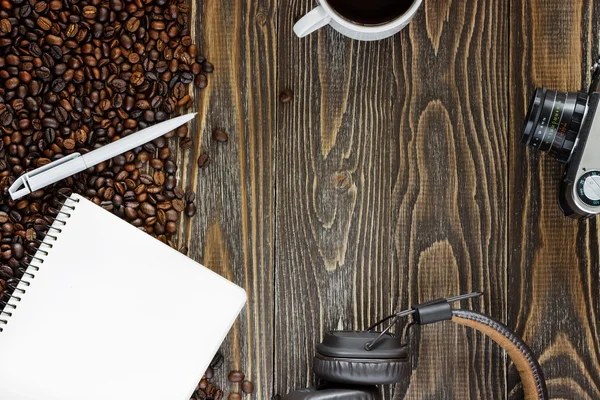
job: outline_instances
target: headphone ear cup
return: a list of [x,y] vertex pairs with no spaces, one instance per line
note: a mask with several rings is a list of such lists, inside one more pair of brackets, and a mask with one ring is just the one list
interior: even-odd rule
[[338,387],[334,387],[325,385],[327,386],[314,387],[293,392],[282,398],[285,400],[381,400],[382,398],[377,387],[373,386]]
[[318,377],[329,382],[348,384],[370,385],[391,384],[397,383],[407,376],[410,370],[409,362],[404,360],[374,359],[355,359],[330,357],[317,353],[313,361],[313,370]]

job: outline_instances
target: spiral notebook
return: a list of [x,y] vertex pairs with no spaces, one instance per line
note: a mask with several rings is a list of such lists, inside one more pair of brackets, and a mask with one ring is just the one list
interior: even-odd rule
[[199,381],[246,301],[244,290],[78,195],[72,195],[65,203],[18,287],[0,319],[0,400],[189,400]]

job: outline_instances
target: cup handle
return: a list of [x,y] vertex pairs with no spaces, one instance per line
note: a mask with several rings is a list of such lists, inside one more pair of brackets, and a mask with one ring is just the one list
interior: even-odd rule
[[294,25],[293,29],[296,35],[301,38],[308,35],[313,32],[326,25],[330,22],[331,18],[327,13],[322,6],[318,6],[303,17]]

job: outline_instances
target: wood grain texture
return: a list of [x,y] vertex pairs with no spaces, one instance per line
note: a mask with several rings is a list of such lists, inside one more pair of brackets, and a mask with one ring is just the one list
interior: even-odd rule
[[[357,43],[344,38],[329,28],[300,41],[288,40],[279,43],[279,82],[296,90],[296,102],[280,112],[277,173],[276,338],[279,343],[302,343],[294,348],[276,349],[276,370],[288,371],[275,377],[276,388],[282,391],[311,382],[310,365],[315,346],[325,330],[335,328],[359,329],[396,308],[414,302],[468,290],[484,290],[489,293],[481,309],[503,318],[506,257],[506,114],[507,4],[503,2],[444,2],[429,1],[408,29],[395,38],[375,43]],[[416,373],[396,390],[394,398],[424,398],[444,394],[449,398],[504,397],[504,364],[501,352],[485,340],[462,329],[448,326],[427,329],[419,345],[414,342]],[[307,12],[306,1],[280,8],[280,37],[286,37],[295,17]],[[354,180],[346,192],[336,193],[330,177],[341,172]],[[492,42],[497,50],[489,51]]]
[[[393,213],[395,264],[402,277],[394,290],[399,308],[456,293],[483,291],[486,297],[464,306],[470,306],[501,319],[505,319],[507,173],[507,87],[508,1],[426,1],[424,8],[411,24],[407,34],[395,38],[394,67],[398,90],[396,105],[399,115],[395,137],[397,155],[394,159]],[[412,350],[414,371],[409,380],[398,385],[396,399],[474,398],[505,398],[505,364],[503,354],[490,340],[463,328],[447,323],[416,330],[409,343]]]
[[[294,22],[316,5],[313,0],[226,0],[194,2],[194,34],[202,52],[216,65],[207,89],[196,94],[200,118],[193,128],[195,149],[178,154],[182,184],[198,192],[198,215],[182,224],[178,242],[189,245],[190,255],[248,290],[249,304],[225,342],[226,370],[240,368],[254,381],[258,400],[314,383],[311,367],[313,351],[327,329],[362,329],[380,317],[420,301],[475,290],[486,291],[485,297],[465,304],[514,326],[542,357],[553,398],[600,399],[600,326],[600,257],[598,223],[569,221],[560,215],[555,198],[562,167],[548,157],[524,149],[518,142],[525,108],[533,88],[539,84],[565,90],[578,90],[586,79],[586,71],[599,47],[597,24],[600,6],[589,0],[579,2],[486,0],[426,0],[411,26],[393,38],[373,43],[351,41],[328,27],[300,40],[291,32]],[[446,322],[410,333],[413,373],[404,382],[385,390],[386,399],[498,399],[522,397],[515,370],[491,340]],[[231,134],[228,143],[216,144],[209,135],[218,126]],[[212,164],[198,171],[195,161],[202,150],[210,153]],[[292,103],[278,103],[277,94],[286,88],[294,91]],[[222,372],[218,384],[231,389]]]
[[[549,391],[552,398],[571,399],[600,399],[600,328],[599,321],[600,297],[600,281],[598,245],[598,225],[596,221],[583,222],[566,219],[558,208],[557,195],[563,167],[550,157],[524,148],[519,142],[521,125],[534,87],[543,86],[557,90],[572,91],[582,90],[589,81],[588,73],[592,59],[598,55],[598,20],[600,5],[593,1],[566,2],[545,0],[534,0],[517,4],[511,8],[511,74],[512,102],[510,123],[514,133],[510,138],[510,181],[509,294],[515,301],[509,302],[509,321],[541,357],[541,363],[549,380]],[[517,379],[515,370],[510,369],[509,388],[513,388]]]
[[[209,86],[203,91],[196,90],[200,124],[193,126],[194,148],[179,154],[183,187],[193,189],[197,195],[198,214],[192,219],[184,221],[179,232],[180,244],[188,244],[190,256],[244,288],[248,294],[248,303],[229,335],[222,348],[226,361],[221,371],[216,374],[218,386],[226,390],[236,388],[226,380],[229,370],[238,369],[244,371],[256,384],[255,398],[265,399],[270,396],[273,376],[272,362],[273,280],[273,215],[274,205],[272,168],[276,94],[273,88],[276,77],[275,46],[277,3],[273,0],[252,1],[222,0],[218,1],[193,2],[194,34],[200,50],[215,66],[214,73],[209,75]],[[218,143],[211,139],[211,132],[218,127],[229,133],[228,143]],[[205,169],[197,169],[196,160],[201,152],[208,152],[212,163]],[[217,297],[208,307],[219,307]]]
[[291,88],[295,94],[294,102],[279,106],[277,114],[278,125],[275,157],[276,171],[276,291],[275,340],[282,345],[275,347],[275,390],[280,393],[312,383],[311,366],[315,347],[325,331],[334,328],[364,328],[378,316],[389,313],[394,306],[389,283],[397,280],[397,271],[392,267],[390,223],[392,176],[391,163],[395,113],[392,100],[395,95],[392,40],[369,43],[348,40],[331,29],[324,29],[304,39],[297,39],[292,32],[294,21],[311,9],[313,2],[296,0],[279,4],[278,89]]

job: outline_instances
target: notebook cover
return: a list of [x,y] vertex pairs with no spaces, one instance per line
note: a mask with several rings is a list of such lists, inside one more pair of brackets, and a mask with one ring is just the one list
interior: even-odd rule
[[244,304],[247,297],[244,290],[78,195],[74,195],[66,203],[75,207],[73,211],[63,207],[72,216],[60,215],[67,225],[55,222],[54,228],[63,229],[61,233],[50,231],[57,241],[47,236],[45,240],[54,247],[41,246],[48,254],[37,253],[45,262],[33,261],[41,270],[35,271],[29,287],[19,286],[26,290],[21,302],[13,301],[17,306],[0,336],[0,400],[134,400],[188,400]]

